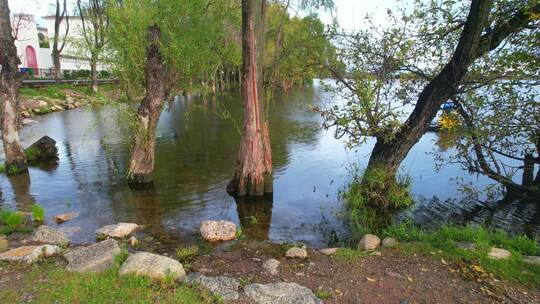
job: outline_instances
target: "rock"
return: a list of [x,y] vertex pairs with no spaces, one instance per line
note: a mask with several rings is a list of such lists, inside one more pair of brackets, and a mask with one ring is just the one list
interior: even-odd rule
[[134,237],[136,236],[131,236],[128,240],[129,244],[133,247],[137,247],[139,243],[138,239],[136,238]]
[[319,252],[325,255],[332,255],[336,253],[339,248],[326,248],[324,249],[320,249]]
[[100,239],[109,237],[116,238],[123,238],[129,235],[133,232],[141,228],[141,226],[134,223],[119,223],[112,225],[108,225],[96,230],[97,237]]
[[245,287],[244,290],[247,296],[255,302],[259,304],[318,304],[323,302],[315,296],[313,292],[309,289],[296,283],[284,282],[278,282],[280,283],[263,284],[252,284]]
[[30,238],[30,241],[39,243],[48,244],[58,245],[63,246],[67,246],[69,242],[68,236],[64,233],[54,228],[44,225],[42,225],[34,230]]
[[277,260],[272,258],[267,260],[263,263],[262,267],[265,271],[272,275],[277,275],[278,273],[278,269],[280,265],[280,262]]
[[499,248],[493,247],[492,247],[488,253],[488,258],[493,259],[499,260],[502,259],[506,259],[510,258],[511,254],[511,252],[507,250]]
[[286,257],[291,258],[307,258],[307,251],[305,248],[293,247],[289,249],[288,249],[285,255]]
[[6,236],[4,235],[0,235],[0,253],[9,247],[9,242]]
[[44,257],[48,257],[59,253],[61,250],[58,246],[52,245],[41,245],[37,246],[26,246],[15,248],[0,254],[0,260],[5,261],[30,264],[37,262],[40,258]]
[[186,276],[186,274],[181,263],[171,258],[147,252],[140,252],[129,256],[125,262],[121,266],[119,273],[120,275],[133,274],[147,276],[154,279],[165,280],[163,279],[170,278],[174,280],[182,281]]
[[456,242],[456,244],[455,245],[460,248],[467,250],[474,250],[476,248],[476,244],[471,242]]
[[225,241],[232,240],[236,238],[236,226],[233,222],[223,220],[219,221],[206,220],[201,223],[200,232],[203,238],[208,241]]
[[191,284],[195,284],[203,288],[208,290],[213,293],[220,296],[225,301],[235,300],[239,298],[238,290],[241,284],[235,279],[224,276],[210,277],[205,276],[199,273],[193,273],[188,276],[186,281]]
[[37,123],[37,121],[30,119],[29,119],[26,118],[22,120],[22,124],[25,125],[29,125]]
[[398,242],[397,240],[391,237],[385,237],[382,241],[382,243],[381,243],[383,247],[392,248],[397,246]]
[[41,138],[25,150],[25,154],[26,153],[29,160],[33,161],[37,161],[53,159],[58,159],[58,150],[56,146],[56,141],[48,136],[44,136]]
[[381,242],[380,238],[375,235],[371,234],[367,234],[363,236],[358,245],[358,249],[366,251],[373,250],[377,249]]
[[48,106],[47,102],[46,102],[42,100],[38,100],[37,103],[38,101],[38,106],[41,107],[46,107]]
[[73,272],[97,272],[102,271],[113,265],[115,256],[120,254],[121,251],[117,241],[113,239],[107,239],[107,240],[93,244],[87,247],[78,247],[70,250],[64,254],[64,257],[68,262],[66,270]]
[[522,259],[523,262],[527,264],[535,265],[539,265],[540,267],[540,256],[523,256]]
[[55,223],[60,224],[73,219],[79,216],[79,213],[77,212],[70,212],[72,213],[68,213],[60,214],[53,216],[53,220]]

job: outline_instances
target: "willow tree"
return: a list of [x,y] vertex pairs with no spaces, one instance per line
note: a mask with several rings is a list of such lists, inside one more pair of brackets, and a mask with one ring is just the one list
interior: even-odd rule
[[2,103],[1,115],[2,113],[2,136],[5,155],[5,165],[8,173],[15,174],[27,171],[27,166],[25,154],[19,139],[19,114],[18,110],[19,102],[19,97],[18,90],[20,86],[20,78],[18,70],[19,59],[17,55],[17,50],[14,43],[15,39],[12,35],[10,13],[7,0],[0,0],[0,63],[2,67],[0,74],[0,100]]
[[243,110],[243,121],[242,134],[237,161],[237,167],[233,178],[228,187],[228,192],[237,196],[252,195],[262,195],[273,192],[271,147],[268,132],[268,122],[264,110],[262,62],[265,37],[264,26],[264,20],[266,5],[265,0],[242,0],[242,48],[243,70],[242,88]]
[[[394,21],[392,26],[382,29],[373,24],[370,31],[360,31],[353,34],[340,36],[343,61],[348,63],[345,74],[330,67],[339,84],[339,89],[334,91],[348,102],[332,107],[325,113],[327,127],[336,126],[336,136],[348,136],[350,145],[362,144],[369,137],[375,137],[376,141],[366,170],[383,170],[390,176],[395,176],[400,165],[410,150],[427,130],[442,104],[456,96],[471,98],[486,84],[503,80],[509,74],[499,73],[495,76],[487,73],[493,56],[517,56],[521,47],[530,47],[526,39],[511,47],[506,45],[515,35],[537,28],[540,5],[537,1],[505,1],[473,0],[459,3],[431,1],[419,2],[411,14],[394,15],[389,9],[389,19]],[[406,107],[413,107],[411,112]]]
[[110,61],[114,72],[119,78],[121,88],[137,93],[144,92],[145,96],[141,102],[136,113],[130,113],[129,120],[132,133],[132,148],[127,175],[130,183],[141,184],[152,182],[155,165],[155,151],[156,129],[161,113],[167,100],[176,95],[182,90],[189,90],[191,85],[196,83],[201,75],[206,75],[215,68],[210,62],[215,62],[213,47],[221,24],[219,19],[207,18],[207,3],[202,0],[162,0],[158,1],[148,0],[130,0],[118,1],[110,0],[109,5],[110,27],[109,37]]

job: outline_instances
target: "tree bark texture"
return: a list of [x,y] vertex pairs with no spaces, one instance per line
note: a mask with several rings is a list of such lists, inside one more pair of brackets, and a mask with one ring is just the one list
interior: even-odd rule
[[243,132],[237,160],[237,166],[234,177],[228,189],[231,194],[238,196],[250,195],[258,196],[273,192],[271,149],[268,133],[268,123],[266,119],[262,86],[262,48],[264,36],[264,20],[265,0],[242,0],[242,20],[243,62],[242,85],[243,109]]
[[18,91],[20,84],[20,77],[18,71],[18,64],[20,63],[12,34],[9,9],[7,0],[0,0],[0,53],[2,66],[2,70],[0,74],[0,93],[2,105],[1,114],[2,133],[3,145],[5,153],[5,163],[8,174],[14,174],[26,172],[27,168],[26,158],[19,139],[19,115],[18,110],[19,98]]
[[97,73],[97,58],[94,58],[96,57],[92,55],[90,62],[91,71],[91,87],[93,92],[95,93],[98,91],[98,87],[97,78],[98,80]]
[[155,158],[155,131],[166,96],[165,67],[160,48],[160,29],[158,25],[154,25],[149,28],[149,32],[148,36],[149,44],[147,52],[146,72],[146,95],[138,108],[137,119],[138,125],[134,135],[134,141],[129,166],[128,177],[130,183],[136,183],[140,184],[152,182],[152,175],[154,170]]

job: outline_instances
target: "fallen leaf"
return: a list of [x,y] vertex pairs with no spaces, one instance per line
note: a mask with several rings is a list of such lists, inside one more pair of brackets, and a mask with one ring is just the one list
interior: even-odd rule
[[375,282],[378,280],[373,278],[367,277],[366,277],[367,281],[371,282]]
[[413,282],[413,279],[411,277],[407,276],[407,279],[411,282]]

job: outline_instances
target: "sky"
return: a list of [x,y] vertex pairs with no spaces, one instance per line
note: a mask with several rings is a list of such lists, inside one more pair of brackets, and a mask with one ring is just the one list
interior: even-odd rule
[[[363,19],[366,14],[372,15],[380,23],[384,23],[386,16],[386,9],[393,7],[401,1],[391,0],[334,0],[336,11],[334,14],[336,16],[341,27],[348,30],[359,29],[363,27]],[[54,7],[50,7],[56,1],[48,0],[8,0],[11,13],[26,13],[39,16],[43,16],[51,14]],[[330,13],[320,11],[320,16],[323,22],[328,23],[332,23],[332,17]],[[75,3],[71,0],[67,2]]]

